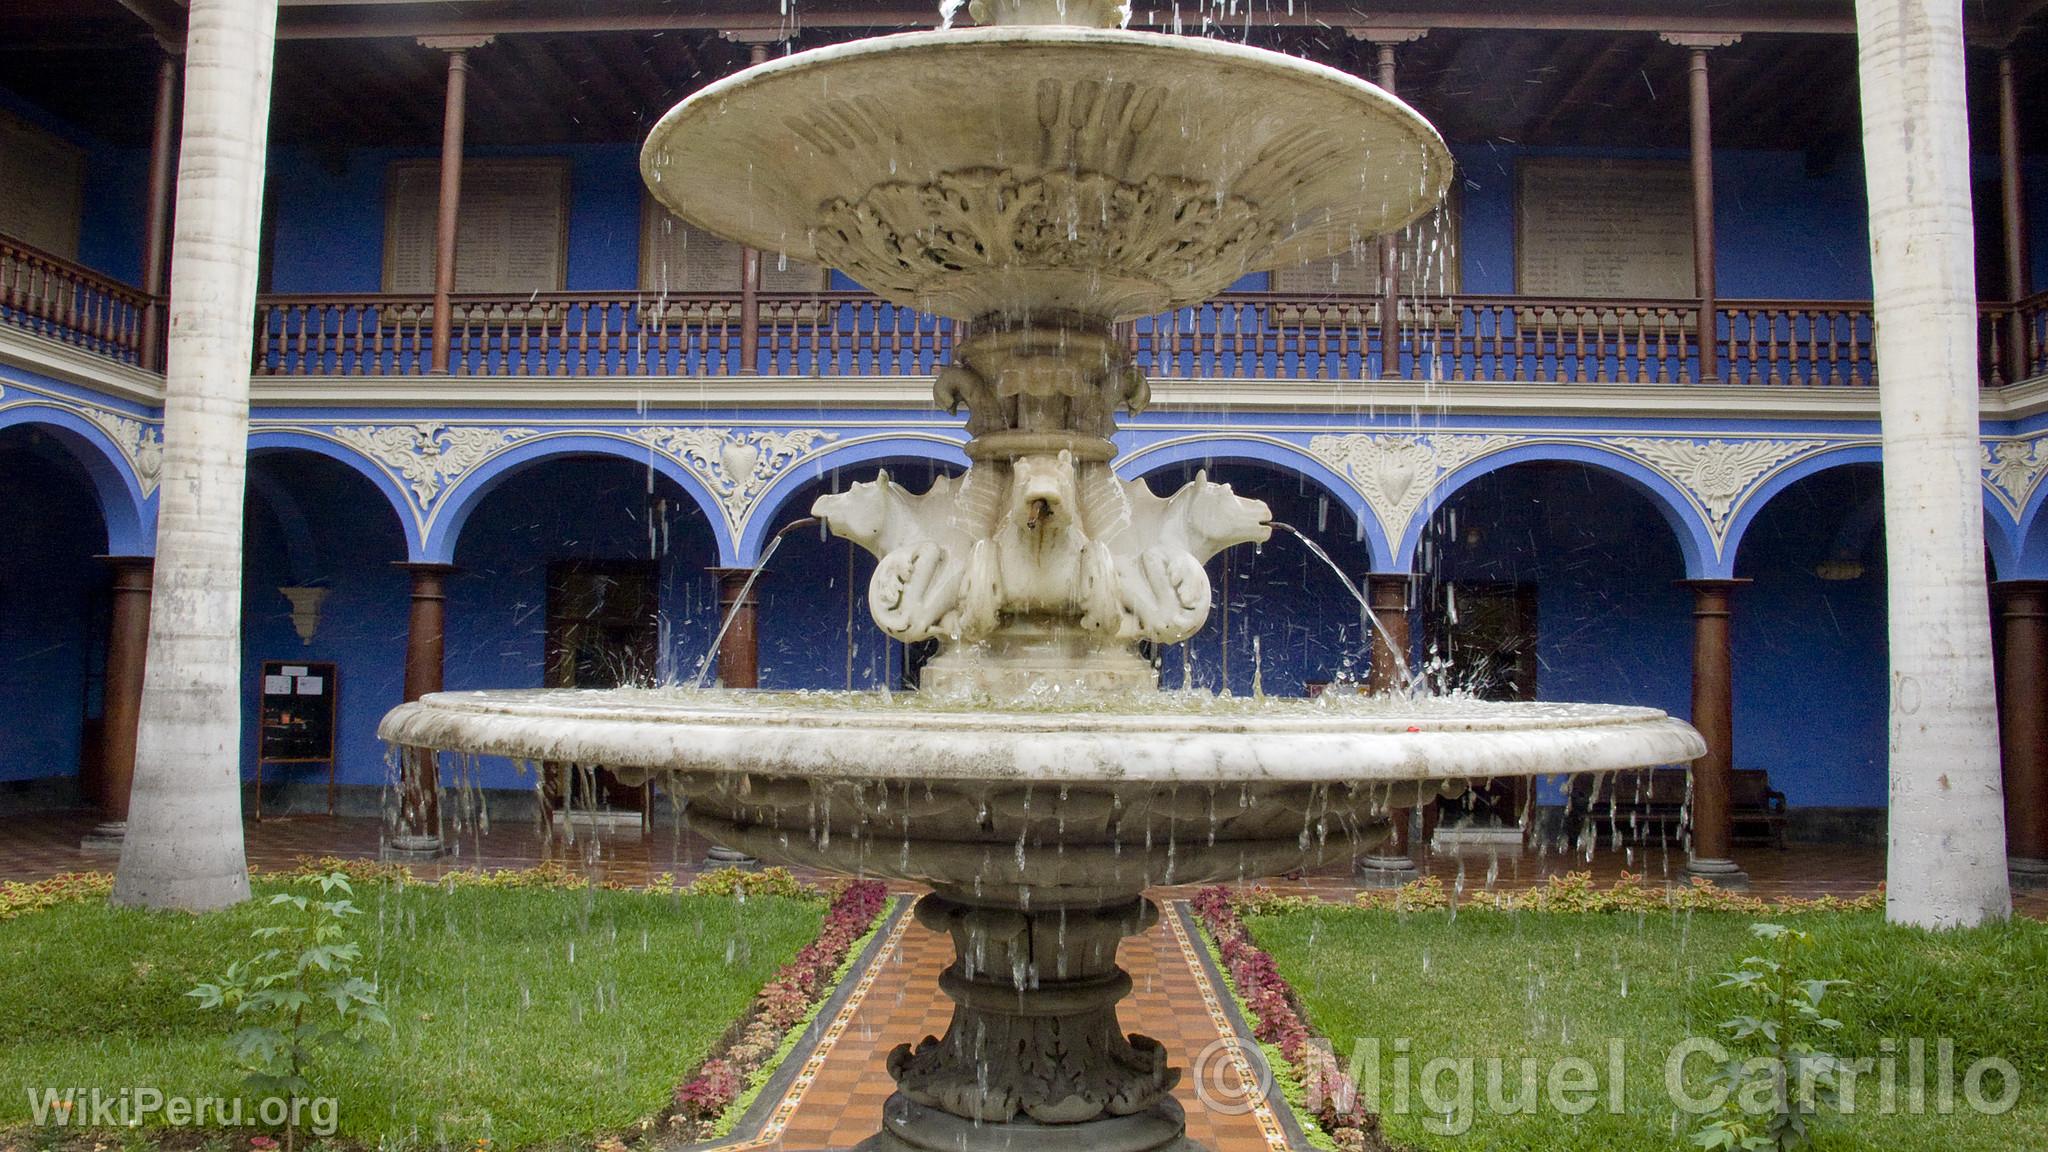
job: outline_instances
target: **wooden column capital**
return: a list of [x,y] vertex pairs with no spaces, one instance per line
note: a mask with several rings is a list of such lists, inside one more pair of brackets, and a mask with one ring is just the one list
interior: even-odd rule
[[415,41],[423,48],[458,54],[490,45],[495,41],[495,34],[472,35],[420,36]]
[[1384,52],[1398,45],[1417,42],[1429,35],[1429,29],[1417,27],[1396,27],[1352,26],[1344,29],[1350,38],[1374,44]]
[[1662,41],[1694,52],[1697,56],[1709,51],[1734,45],[1742,39],[1742,32],[1661,32],[1659,37]]

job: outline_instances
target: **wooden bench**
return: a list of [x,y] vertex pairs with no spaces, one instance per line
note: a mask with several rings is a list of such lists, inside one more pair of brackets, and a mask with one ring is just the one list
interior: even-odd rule
[[[1689,768],[1668,767],[1611,773],[1597,779],[1599,791],[1595,796],[1596,777],[1585,773],[1571,779],[1566,830],[1568,838],[1575,843],[1590,820],[1593,831],[1602,837],[1617,829],[1625,838],[1636,842],[1675,838],[1683,821],[1688,794]],[[1767,770],[1738,768],[1731,774],[1730,811],[1733,836],[1739,840],[1785,848],[1786,799],[1783,793],[1771,788]]]

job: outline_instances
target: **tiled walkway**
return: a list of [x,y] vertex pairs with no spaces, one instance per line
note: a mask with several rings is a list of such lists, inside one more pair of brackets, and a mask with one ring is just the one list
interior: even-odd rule
[[[895,1045],[945,1033],[952,1004],[937,992],[937,974],[954,958],[950,939],[908,922],[879,961],[879,973],[858,1004],[848,1005],[844,1029],[809,1081],[792,1086],[788,1120],[748,1146],[787,1152],[848,1148],[878,1130],[882,1106],[893,1086],[886,1070],[886,1058]],[[1209,1060],[1222,1059],[1222,1027],[1204,1005],[1217,996],[1191,950],[1195,946],[1165,918],[1143,937],[1125,941],[1119,960],[1133,980],[1133,991],[1119,1008],[1122,1027],[1160,1039],[1185,1073],[1175,1095],[1188,1113],[1188,1134],[1210,1149],[1250,1152],[1287,1145],[1269,1143],[1272,1116],[1231,1103],[1212,1109],[1197,1090],[1194,1063],[1206,1052]],[[1210,1083],[1242,1084],[1237,1067],[1213,1068],[1202,1062]],[[1243,1098],[1240,1090],[1229,1092],[1228,1101]]]

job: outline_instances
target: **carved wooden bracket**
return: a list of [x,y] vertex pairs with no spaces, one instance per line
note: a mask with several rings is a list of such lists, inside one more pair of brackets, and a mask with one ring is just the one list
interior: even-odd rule
[[1721,33],[1717,32],[1660,32],[1660,39],[1673,45],[1692,50],[1709,50],[1728,47],[1740,41],[1743,35],[1738,32]]

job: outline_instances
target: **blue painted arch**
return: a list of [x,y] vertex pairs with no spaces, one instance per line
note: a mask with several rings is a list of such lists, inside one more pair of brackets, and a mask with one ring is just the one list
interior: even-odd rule
[[2009,550],[2010,558],[1997,558],[1997,567],[2001,579],[2048,579],[2048,481],[2043,481],[2032,495],[2019,516],[2010,526]]
[[368,480],[385,500],[404,531],[408,561],[421,562],[428,559],[423,546],[423,531],[399,480],[373,461],[340,440],[301,429],[267,428],[258,427],[251,430],[248,449],[251,455],[284,451],[302,451],[336,461]]
[[1210,461],[1250,463],[1305,477],[1327,491],[1362,527],[1373,572],[1387,571],[1392,551],[1378,519],[1365,505],[1357,490],[1340,474],[1293,442],[1275,438],[1237,434],[1224,436],[1194,436],[1141,445],[1120,457],[1115,470],[1125,480],[1140,478],[1173,466]]
[[707,522],[717,548],[719,566],[739,566],[738,555],[719,500],[700,479],[669,456],[640,441],[602,431],[583,431],[559,434],[544,434],[519,441],[492,455],[443,490],[426,515],[420,561],[452,564],[463,525],[487,495],[512,475],[550,461],[573,457],[608,457],[644,466],[676,483],[688,495]]
[[1525,463],[1579,463],[1613,475],[1644,495],[1671,527],[1682,554],[1687,578],[1715,578],[1732,573],[1732,551],[1717,557],[1710,532],[1683,492],[1661,475],[1640,462],[1618,452],[1585,442],[1525,441],[1507,449],[1480,457],[1439,477],[1409,521],[1389,572],[1412,572],[1423,533],[1436,512],[1470,482],[1495,471]]
[[785,470],[759,495],[743,522],[737,545],[737,566],[753,566],[785,512],[788,501],[831,471],[889,459],[924,459],[965,469],[969,462],[959,439],[935,433],[889,433],[834,443],[828,449]]
[[1743,538],[1760,513],[1776,496],[1804,480],[1832,469],[1862,464],[1876,465],[1882,461],[1879,446],[1872,442],[1826,447],[1797,457],[1782,466],[1749,492],[1735,511],[1726,534],[1723,550],[1728,572],[1732,574]]
[[0,409],[0,428],[33,427],[53,436],[81,464],[93,486],[106,533],[107,554],[125,556],[154,556],[156,496],[144,494],[139,480],[121,450],[101,427],[69,408],[52,404],[22,403]]

